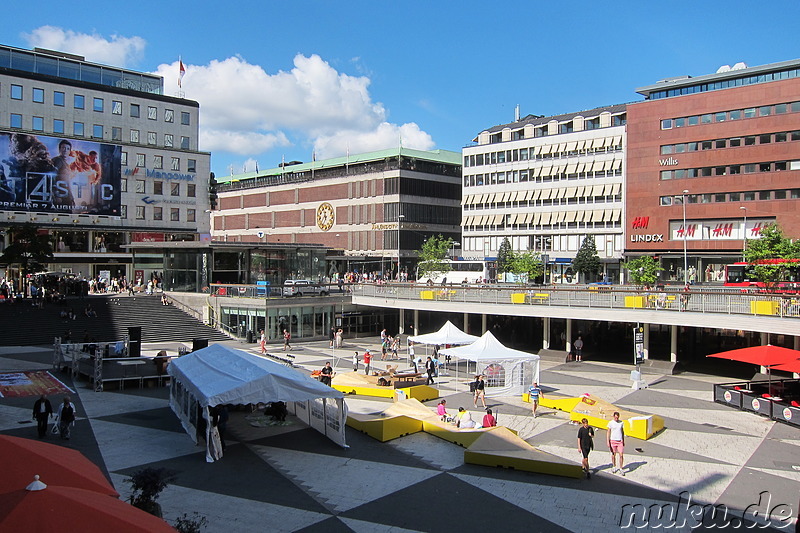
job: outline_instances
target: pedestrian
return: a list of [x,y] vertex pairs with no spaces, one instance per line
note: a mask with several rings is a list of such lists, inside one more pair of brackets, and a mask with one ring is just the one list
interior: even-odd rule
[[532,386],[529,387],[529,396],[530,402],[532,406],[532,410],[533,418],[536,418],[536,413],[540,399],[543,395],[542,391],[539,387],[537,382],[534,382]]
[[446,409],[446,400],[442,399],[437,406],[437,414],[442,422],[446,422],[448,417],[448,415]]
[[330,362],[326,362],[325,365],[321,371],[319,381],[324,384],[331,386],[331,382],[332,378],[334,372]]
[[426,381],[426,385],[435,384],[434,379],[435,367],[433,362],[430,356],[426,359],[425,368],[428,376]]
[[336,332],[335,337],[335,346],[340,349],[343,345],[343,329],[339,328]]
[[210,410],[212,417],[212,427],[216,427],[220,439],[221,449],[225,451],[226,445],[224,438],[229,417],[229,414],[225,405],[218,405],[211,408]]
[[[607,441],[612,458],[612,473],[619,472],[622,476],[626,476],[623,469],[624,461],[624,423],[619,420],[620,415],[619,412],[613,412],[613,420],[608,423],[607,430]],[[619,462],[617,466],[616,455],[619,455]]]
[[578,362],[582,362],[582,352],[584,345],[581,335],[578,336],[574,343],[575,355]]
[[330,328],[329,337],[329,347],[333,349],[334,345],[336,337],[336,329],[333,327]]
[[359,355],[357,351],[354,351],[354,354],[352,358],[353,369],[354,373],[358,371],[359,359]]
[[70,426],[74,425],[75,417],[75,406],[70,400],[70,396],[65,396],[63,402],[60,406],[57,413],[58,425],[59,432],[62,439],[69,440],[71,435]]
[[594,432],[593,428],[589,426],[587,418],[583,418],[581,421],[582,426],[579,429],[577,436],[577,440],[579,452],[583,455],[582,464],[586,479],[590,479],[591,475],[589,467],[589,463],[588,459],[590,451],[593,449],[593,442]]
[[399,359],[398,355],[398,351],[400,339],[399,338],[399,334],[393,338],[391,345],[391,360],[395,360]]
[[266,337],[264,329],[260,329],[260,337],[259,341],[260,349],[261,354],[264,355],[266,354]]
[[284,343],[284,351],[286,351],[291,348],[290,342],[291,336],[291,335],[288,329],[284,329],[283,331]]
[[491,408],[486,409],[486,415],[484,415],[482,423],[482,427],[495,427],[497,424],[496,419],[493,415]]
[[50,402],[47,398],[43,393],[33,406],[33,419],[37,421],[38,438],[46,438],[48,419],[53,417],[53,410]]
[[481,401],[483,407],[486,408],[485,397],[485,384],[483,375],[475,375],[474,390],[474,398],[473,396],[474,403],[474,407],[476,407],[479,400]]
[[370,365],[372,357],[371,353],[369,349],[367,349],[364,354],[363,356],[363,360],[365,365],[365,374],[369,376],[370,370]]

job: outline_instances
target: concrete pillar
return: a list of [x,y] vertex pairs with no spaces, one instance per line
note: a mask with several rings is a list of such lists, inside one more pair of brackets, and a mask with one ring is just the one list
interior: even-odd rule
[[465,333],[469,333],[469,313],[464,313],[464,325],[463,330]]
[[649,339],[650,335],[649,324],[643,324],[644,332],[644,359],[647,360],[649,359]]
[[481,318],[481,337],[487,330],[487,315],[482,313]]
[[405,318],[405,311],[402,307],[399,310],[399,323],[398,334],[403,334],[404,332]]
[[765,345],[769,344],[769,334],[766,332],[760,332],[760,341],[761,345]]
[[793,340],[793,349],[798,350],[800,350],[800,336],[795,336]]
[[415,336],[419,334],[419,310],[415,309],[414,311],[413,318],[413,326],[414,334]]
[[672,325],[670,328],[670,362],[677,362],[677,350],[678,330],[678,326]]
[[572,342],[573,338],[572,329],[572,319],[566,319],[566,327],[565,338],[566,344],[565,349],[568,354],[572,351]]
[[550,317],[543,317],[543,338],[542,349],[549,349],[550,345]]

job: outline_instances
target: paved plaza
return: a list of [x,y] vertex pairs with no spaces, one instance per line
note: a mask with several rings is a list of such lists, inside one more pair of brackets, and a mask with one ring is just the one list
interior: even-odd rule
[[[633,392],[629,379],[630,366],[598,362],[564,363],[543,361],[541,379],[545,393],[572,396],[590,393],[626,409],[663,416],[667,429],[647,442],[629,438],[625,445],[626,477],[612,473],[603,431],[598,431],[590,461],[595,473],[590,480],[578,480],[463,464],[463,448],[422,432],[382,444],[348,428],[346,450],[339,447],[317,432],[294,420],[288,425],[263,428],[249,425],[246,411],[232,411],[224,459],[208,465],[202,447],[195,446],[169,408],[166,387],[97,392],[59,372],[53,374],[74,390],[78,417],[71,441],[49,440],[81,451],[104,470],[124,499],[130,493],[123,479],[144,466],[165,467],[175,472],[176,478],[159,499],[168,520],[195,511],[210,521],[206,531],[228,533],[262,531],[376,532],[557,531],[611,531],[619,528],[688,531],[702,518],[715,529],[736,530],[743,513],[763,524],[772,511],[772,527],[793,532],[794,522],[778,522],[782,516],[796,517],[800,498],[800,430],[713,403],[711,384],[725,379],[702,375],[644,375],[650,388]],[[517,430],[522,438],[542,450],[578,463],[577,430],[566,414],[545,409],[535,420],[520,398],[489,398],[486,403],[498,412],[499,424]],[[335,360],[338,371],[350,371],[352,351],[370,348],[380,353],[378,339],[355,340],[333,354],[326,341],[299,344],[290,352],[305,369],[321,368],[327,360]],[[0,398],[0,433],[35,439],[35,423],[30,421],[34,398]],[[0,371],[51,369],[52,355],[50,348],[0,348]],[[465,381],[443,374],[438,384],[450,410],[474,407]],[[366,413],[382,412],[390,401],[351,397],[346,399],[350,411]],[[229,344],[257,353],[257,346],[233,342]]]

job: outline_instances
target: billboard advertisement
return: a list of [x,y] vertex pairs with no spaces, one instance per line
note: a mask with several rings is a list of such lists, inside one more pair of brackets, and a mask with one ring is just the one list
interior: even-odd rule
[[28,134],[0,132],[0,211],[18,211],[119,216],[121,199],[121,147],[87,140],[79,140]]

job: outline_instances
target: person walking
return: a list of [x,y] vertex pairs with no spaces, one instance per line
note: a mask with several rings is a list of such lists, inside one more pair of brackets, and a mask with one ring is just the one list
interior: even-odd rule
[[474,407],[477,407],[478,400],[480,400],[484,409],[486,408],[485,397],[485,383],[483,375],[478,375],[475,377],[474,388],[474,398],[473,396],[474,403]]
[[[626,476],[623,469],[624,459],[624,423],[619,420],[620,415],[619,412],[613,412],[613,420],[608,423],[607,430],[607,443],[611,453],[612,465],[612,473],[619,472],[622,476]],[[619,456],[618,464],[615,456]]]
[[591,475],[589,467],[589,463],[588,459],[590,451],[593,449],[593,442],[594,432],[593,428],[589,426],[587,418],[583,418],[581,421],[582,426],[578,430],[577,438],[578,448],[583,457],[582,464],[586,479],[590,479]]
[[63,402],[59,407],[57,414],[59,432],[62,439],[69,440],[71,436],[70,426],[74,425],[75,417],[75,406],[70,400],[70,396],[65,396]]
[[283,331],[284,343],[284,351],[286,351],[291,348],[290,342],[291,336],[291,335],[288,329],[284,329]]
[[538,383],[534,382],[532,386],[529,387],[529,397],[532,409],[533,418],[536,418],[536,413],[540,398],[544,396],[540,387],[539,389]]
[[575,351],[576,361],[581,362],[582,360],[582,352],[584,345],[581,335],[578,336],[573,345]]
[[426,381],[426,385],[435,384],[434,380],[435,366],[430,356],[426,359],[425,368],[428,376]]
[[33,406],[33,419],[37,421],[38,437],[41,439],[46,437],[47,429],[48,419],[53,417],[53,411],[51,403],[43,393]]
[[260,332],[260,340],[259,338],[260,352],[263,355],[267,354],[266,353],[266,337],[264,329],[261,329]]

